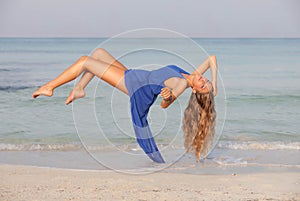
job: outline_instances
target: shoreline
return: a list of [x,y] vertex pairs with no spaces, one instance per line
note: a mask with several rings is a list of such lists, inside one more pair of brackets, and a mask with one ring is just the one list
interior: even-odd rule
[[136,172],[140,173],[163,172],[195,174],[211,174],[215,175],[224,174],[242,174],[271,172],[275,173],[286,172],[300,172],[299,150],[241,150],[219,149],[215,149],[206,159],[196,163],[195,156],[191,153],[182,153],[182,150],[170,150],[165,156],[166,164],[159,164],[153,163],[142,151],[135,151],[133,155],[123,152],[110,151],[102,152],[98,151],[90,153],[84,150],[78,151],[0,151],[0,164],[20,165],[42,167],[48,167],[70,169],[93,170],[107,170],[111,169],[120,172],[129,173]]
[[141,175],[134,175],[119,173],[109,170],[78,170],[28,166],[6,165],[0,165],[1,178],[0,185],[0,196],[1,200],[43,200],[48,201],[56,199],[59,200],[274,200],[288,200],[290,201],[299,200],[300,196],[300,172],[285,172],[277,173],[271,172],[244,174],[223,174],[219,175],[205,174],[190,174],[163,172]]

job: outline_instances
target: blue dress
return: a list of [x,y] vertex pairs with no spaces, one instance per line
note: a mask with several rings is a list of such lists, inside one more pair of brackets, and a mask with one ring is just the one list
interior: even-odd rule
[[174,65],[170,65],[156,70],[150,71],[135,69],[130,69],[125,71],[125,83],[128,93],[130,97],[131,109],[131,113],[133,125],[137,141],[140,146],[149,157],[154,161],[159,163],[163,163],[165,162],[158,149],[155,142],[148,124],[147,117],[150,107],[154,102],[161,91],[161,89],[165,87],[164,81],[170,78],[175,77],[184,78],[180,73],[190,74],[180,68]]

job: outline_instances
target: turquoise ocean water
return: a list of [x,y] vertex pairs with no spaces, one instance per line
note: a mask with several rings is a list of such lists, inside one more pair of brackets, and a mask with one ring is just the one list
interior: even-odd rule
[[[71,161],[85,152],[84,146],[93,158],[104,162],[104,166],[114,167],[121,158],[141,156],[141,160],[135,161],[137,167],[147,167],[151,162],[141,152],[135,141],[130,119],[128,97],[95,78],[87,88],[87,97],[77,101],[67,107],[64,102],[75,82],[70,83],[57,89],[52,98],[42,97],[35,100],[31,98],[32,92],[45,83],[51,80],[82,55],[87,55],[97,47],[105,47],[125,65],[129,68],[155,69],[166,64],[176,64],[190,72],[208,56],[203,52],[191,48],[179,39],[133,39],[118,39],[110,43],[104,38],[0,38],[0,112],[1,116],[0,127],[0,162],[4,163],[59,166],[67,157]],[[219,70],[219,93],[216,99],[218,118],[216,132],[215,148],[209,156],[210,163],[217,166],[263,164],[293,167],[299,167],[300,135],[300,128],[299,124],[300,114],[300,39],[206,39],[194,38],[193,41],[205,49],[207,53],[217,55]],[[151,109],[149,120],[153,133],[163,154],[173,165],[175,161],[181,161],[181,165],[174,167],[188,167],[195,162],[192,155],[184,155],[181,119],[190,91],[186,91],[167,111],[160,109],[158,100]],[[51,163],[41,159],[46,154],[52,155]],[[91,168],[77,163],[70,166],[74,168]],[[112,156],[119,159],[113,162],[109,162]],[[70,167],[66,164],[61,166]]]

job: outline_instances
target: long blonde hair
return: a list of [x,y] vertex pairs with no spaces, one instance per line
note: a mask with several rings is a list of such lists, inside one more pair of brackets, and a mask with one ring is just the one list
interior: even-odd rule
[[183,120],[183,129],[185,140],[184,144],[187,151],[189,153],[191,148],[192,148],[198,161],[200,160],[200,155],[204,158],[207,156],[209,149],[211,149],[215,132],[216,113],[215,108],[214,97],[212,91],[211,92],[204,94],[197,92],[191,94],[188,104],[187,108],[185,110]]

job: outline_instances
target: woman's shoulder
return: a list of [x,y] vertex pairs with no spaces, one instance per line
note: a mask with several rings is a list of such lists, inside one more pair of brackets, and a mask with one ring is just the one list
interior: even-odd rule
[[191,73],[189,73],[183,69],[177,66],[178,65],[171,64],[169,65],[167,65],[166,68],[169,68],[181,74],[181,73],[188,74],[188,75]]

